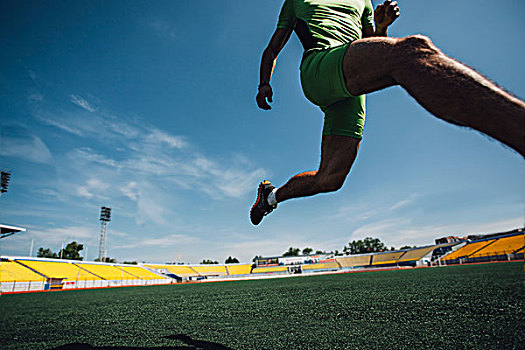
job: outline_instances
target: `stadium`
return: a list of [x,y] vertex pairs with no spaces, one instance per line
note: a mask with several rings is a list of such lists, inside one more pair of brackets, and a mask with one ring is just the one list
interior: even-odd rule
[[214,265],[142,264],[135,265],[9,256],[1,256],[0,270],[3,318],[2,348],[107,349],[165,348],[169,349],[306,348],[375,348],[392,346],[398,348],[426,347],[449,348],[460,346],[472,348],[518,348],[523,344],[524,300],[523,268],[525,240],[524,228],[511,231],[464,238],[453,242],[437,243],[458,239],[454,237],[438,238],[436,244],[403,250],[341,256],[326,254],[286,257],[260,257],[255,263]]
[[304,275],[403,269],[418,267],[430,267],[463,264],[515,261],[524,261],[525,238],[523,229],[517,229],[510,232],[488,234],[481,238],[473,240],[467,239],[451,243],[438,244],[402,250],[344,256],[334,256],[334,254],[318,254],[289,257],[269,257],[256,259],[255,263],[231,264],[182,265],[178,264],[150,264],[146,263],[135,265],[38,258],[2,256],[0,268],[1,276],[1,292],[5,294],[38,291],[97,288],[127,286],[142,286],[194,282],[233,281],[264,278],[287,277],[300,274]]

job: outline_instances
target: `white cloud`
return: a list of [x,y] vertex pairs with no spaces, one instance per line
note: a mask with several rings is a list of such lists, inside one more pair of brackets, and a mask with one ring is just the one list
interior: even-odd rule
[[[253,189],[253,184],[269,172],[261,168],[255,168],[245,160],[238,160],[234,158],[229,164],[223,164],[206,157],[190,148],[188,142],[179,137],[171,135],[165,132],[156,131],[143,138],[135,139],[128,139],[120,137],[122,143],[128,145],[125,158],[118,160],[110,157],[88,147],[77,148],[66,155],[78,169],[90,169],[99,173],[104,170],[96,166],[106,167],[110,171],[119,171],[118,175],[130,179],[127,186],[119,186],[120,192],[131,200],[136,200],[138,194],[129,187],[130,182],[134,182],[133,189],[142,187],[145,179],[156,182],[177,184],[177,188],[192,189],[205,193],[216,199],[225,197],[239,198]],[[110,175],[107,183],[119,182],[116,174]],[[153,142],[156,146],[152,147]]]
[[50,246],[59,243],[68,243],[74,240],[80,243],[87,240],[93,242],[97,242],[99,235],[99,230],[98,226],[81,226],[71,225],[73,226],[59,227],[51,227],[44,230],[32,229],[28,229],[27,234],[28,238],[35,240],[35,244],[46,245]]
[[200,239],[191,236],[180,234],[170,234],[162,237],[152,238],[144,238],[136,241],[132,243],[129,243],[117,246],[114,248],[124,249],[128,249],[140,247],[171,247],[189,244],[199,243]]
[[77,195],[85,198],[90,199],[93,197],[93,193],[90,192],[86,186],[81,186],[77,188]]
[[107,189],[110,185],[106,183],[103,183],[100,179],[94,178],[92,178],[88,180],[87,183],[88,188],[93,189],[102,190],[102,191]]
[[0,135],[0,156],[15,157],[25,159],[37,163],[42,163],[46,164],[51,162],[52,158],[50,151],[42,140],[37,136],[29,134],[26,130],[19,128],[2,128]]
[[83,148],[78,148],[67,154],[69,158],[73,160],[77,159],[83,159],[87,161],[92,163],[96,163],[104,165],[115,168],[119,168],[120,166],[116,161],[103,155],[96,152],[92,149],[88,147],[81,147]]
[[[70,210],[77,215],[74,220],[85,220],[85,216],[77,210],[91,211],[99,205],[108,205],[115,209],[127,232],[136,223],[138,232],[149,228],[161,237],[164,232],[166,237],[146,238],[134,241],[138,233],[134,232],[124,237],[114,232],[107,244],[111,248],[122,246],[129,250],[143,247],[172,247],[177,241],[178,253],[181,244],[191,245],[197,243],[201,246],[209,244],[196,238],[208,235],[215,227],[192,236],[192,229],[181,231],[188,219],[179,213],[180,206],[195,201],[192,197],[203,195],[221,202],[229,198],[239,198],[253,191],[253,187],[267,171],[256,166],[241,154],[210,156],[199,151],[186,137],[160,129],[142,122],[139,118],[118,117],[99,106],[95,107],[79,95],[70,95],[71,102],[83,109],[51,106],[48,99],[34,108],[34,117],[55,129],[56,133],[75,146],[71,149],[58,149],[55,155],[57,176],[56,191],[39,191],[47,196],[59,196],[62,203],[72,203]],[[197,210],[208,210],[213,204],[199,199]],[[61,228],[57,233],[49,236],[51,240],[65,233]],[[143,258],[148,256],[149,252],[142,252],[137,255]],[[80,230],[74,237],[81,237],[84,231]],[[96,244],[98,234],[94,235],[92,244]],[[217,247],[211,247],[206,251],[217,251]],[[190,247],[185,251],[191,251],[195,247]]]
[[415,193],[408,196],[408,197],[401,200],[396,203],[389,208],[391,210],[395,210],[406,206],[414,202],[417,196],[417,194]]
[[124,186],[120,187],[120,191],[128,198],[134,201],[137,201],[139,193],[138,192],[138,186],[136,182],[132,181],[130,182]]
[[96,197],[98,199],[109,199],[106,195],[107,191],[110,186],[108,183],[103,182],[97,178],[90,178],[82,185],[74,187],[76,188],[76,195],[87,199],[91,199]]
[[158,129],[152,128],[149,133],[146,137],[147,142],[151,142],[155,144],[159,144],[163,143],[167,145],[171,148],[182,148],[188,145],[183,138],[179,136],[174,136],[167,133]]
[[140,225],[148,224],[150,221],[156,224],[162,225],[166,224],[165,217],[167,211],[164,204],[163,195],[158,191],[153,188],[146,189],[142,188],[137,203],[137,207],[136,222]]
[[78,128],[74,126],[69,123],[58,120],[50,119],[41,116],[40,120],[50,125],[67,132],[77,136],[83,136],[83,135],[82,131]]
[[386,235],[393,230],[398,230],[400,226],[401,228],[411,223],[411,220],[407,218],[392,218],[388,219],[382,220],[379,221],[363,225],[353,231],[351,235],[351,239],[362,239],[369,236],[376,237],[382,237],[387,233]]
[[37,191],[37,192],[47,196],[58,197],[59,197],[59,193],[55,190],[51,189],[41,189]]
[[76,105],[90,112],[94,112],[95,110],[95,108],[90,105],[87,100],[86,100],[80,96],[78,96],[73,94],[69,97],[71,97],[71,102]]

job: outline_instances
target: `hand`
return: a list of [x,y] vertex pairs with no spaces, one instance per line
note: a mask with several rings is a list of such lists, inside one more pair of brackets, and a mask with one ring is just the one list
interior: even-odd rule
[[374,20],[377,28],[381,28],[386,29],[390,25],[398,18],[400,14],[398,5],[396,1],[386,0],[384,3],[377,6],[374,12]]
[[266,110],[270,110],[271,106],[266,101],[267,99],[269,103],[273,102],[273,92],[271,87],[269,84],[265,84],[261,86],[260,86],[256,97],[256,101],[259,108]]

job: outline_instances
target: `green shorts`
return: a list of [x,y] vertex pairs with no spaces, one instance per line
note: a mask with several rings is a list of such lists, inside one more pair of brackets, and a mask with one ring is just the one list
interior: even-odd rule
[[343,135],[361,139],[365,121],[365,95],[353,96],[348,90],[344,80],[342,64],[344,55],[349,44],[325,50],[313,50],[305,54],[300,66],[302,88],[305,95],[310,101],[321,108],[325,115],[324,120],[323,135]]

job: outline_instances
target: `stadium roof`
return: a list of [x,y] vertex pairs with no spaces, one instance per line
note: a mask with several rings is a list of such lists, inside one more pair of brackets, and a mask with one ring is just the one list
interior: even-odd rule
[[0,238],[4,238],[19,232],[24,232],[27,230],[24,228],[17,227],[13,226],[10,226],[2,224],[0,224]]

